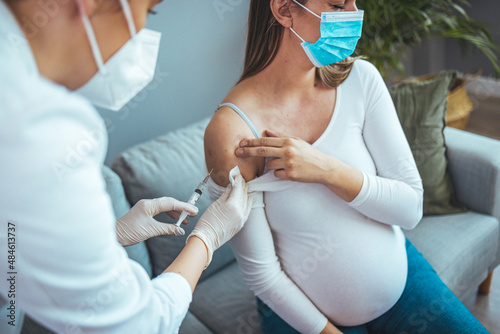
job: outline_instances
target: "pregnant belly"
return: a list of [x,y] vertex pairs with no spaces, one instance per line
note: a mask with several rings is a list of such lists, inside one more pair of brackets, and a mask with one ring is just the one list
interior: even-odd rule
[[[320,209],[308,208],[309,214],[292,208],[285,214],[274,205],[272,197],[266,199],[266,211],[273,234],[276,251],[284,271],[330,321],[338,325],[351,326],[362,324],[374,319],[386,312],[395,304],[401,295],[405,286],[407,271],[407,262],[404,236],[399,228],[376,222],[362,215],[340,200]],[[294,214],[289,216],[291,210]]]

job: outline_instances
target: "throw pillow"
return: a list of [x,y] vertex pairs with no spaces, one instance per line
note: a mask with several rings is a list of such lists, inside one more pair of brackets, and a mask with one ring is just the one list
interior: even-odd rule
[[424,81],[406,81],[394,86],[389,89],[405,134],[410,146],[423,182],[424,194],[423,210],[425,215],[449,214],[466,211],[465,207],[456,201],[454,188],[447,171],[447,162],[445,140],[443,131],[446,123],[447,96],[458,73],[451,71],[443,72],[432,78]]

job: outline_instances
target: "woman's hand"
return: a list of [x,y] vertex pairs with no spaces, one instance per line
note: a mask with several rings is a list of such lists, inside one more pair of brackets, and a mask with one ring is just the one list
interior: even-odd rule
[[322,334],[341,334],[343,333],[332,324],[333,323],[328,322],[324,329],[319,333]]
[[275,171],[275,176],[282,179],[303,182],[316,183],[320,183],[325,185],[339,197],[348,202],[352,201],[359,193],[363,184],[363,174],[358,170],[348,165],[336,158],[325,154],[303,140],[299,138],[287,136],[279,136],[272,131],[266,130],[268,137],[252,139],[246,139],[240,142],[240,146],[235,153],[239,158],[250,157],[257,157],[276,158],[267,162],[267,168]]
[[282,179],[302,182],[323,183],[326,175],[332,168],[336,160],[332,157],[328,156],[300,138],[277,134],[272,131],[266,130],[268,137],[242,140],[240,146],[236,151],[236,155],[241,158],[248,157],[259,157],[276,158],[267,162],[267,168],[275,171],[275,176]]

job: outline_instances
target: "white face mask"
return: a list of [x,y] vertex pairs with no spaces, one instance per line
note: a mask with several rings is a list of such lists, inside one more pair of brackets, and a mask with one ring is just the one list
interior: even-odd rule
[[94,32],[87,15],[81,9],[83,23],[91,46],[94,57],[98,67],[98,71],[85,85],[76,91],[87,98],[95,105],[116,111],[120,109],[142,90],[145,86],[151,82],[154,76],[159,48],[161,33],[147,29],[142,29],[137,33],[128,2],[125,0],[120,0],[124,14],[125,15],[132,38],[124,45],[104,64],[95,36]]

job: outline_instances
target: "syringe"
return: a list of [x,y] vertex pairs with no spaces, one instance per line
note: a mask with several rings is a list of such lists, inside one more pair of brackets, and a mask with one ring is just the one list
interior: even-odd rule
[[[195,190],[192,194],[187,202],[188,203],[194,205],[195,205],[198,200],[202,194],[206,186],[206,184],[213,170],[213,168],[210,172],[202,182],[198,184],[197,188]],[[187,217],[189,213],[187,211],[183,211],[180,216],[176,224],[178,226],[180,226],[182,222]]]

